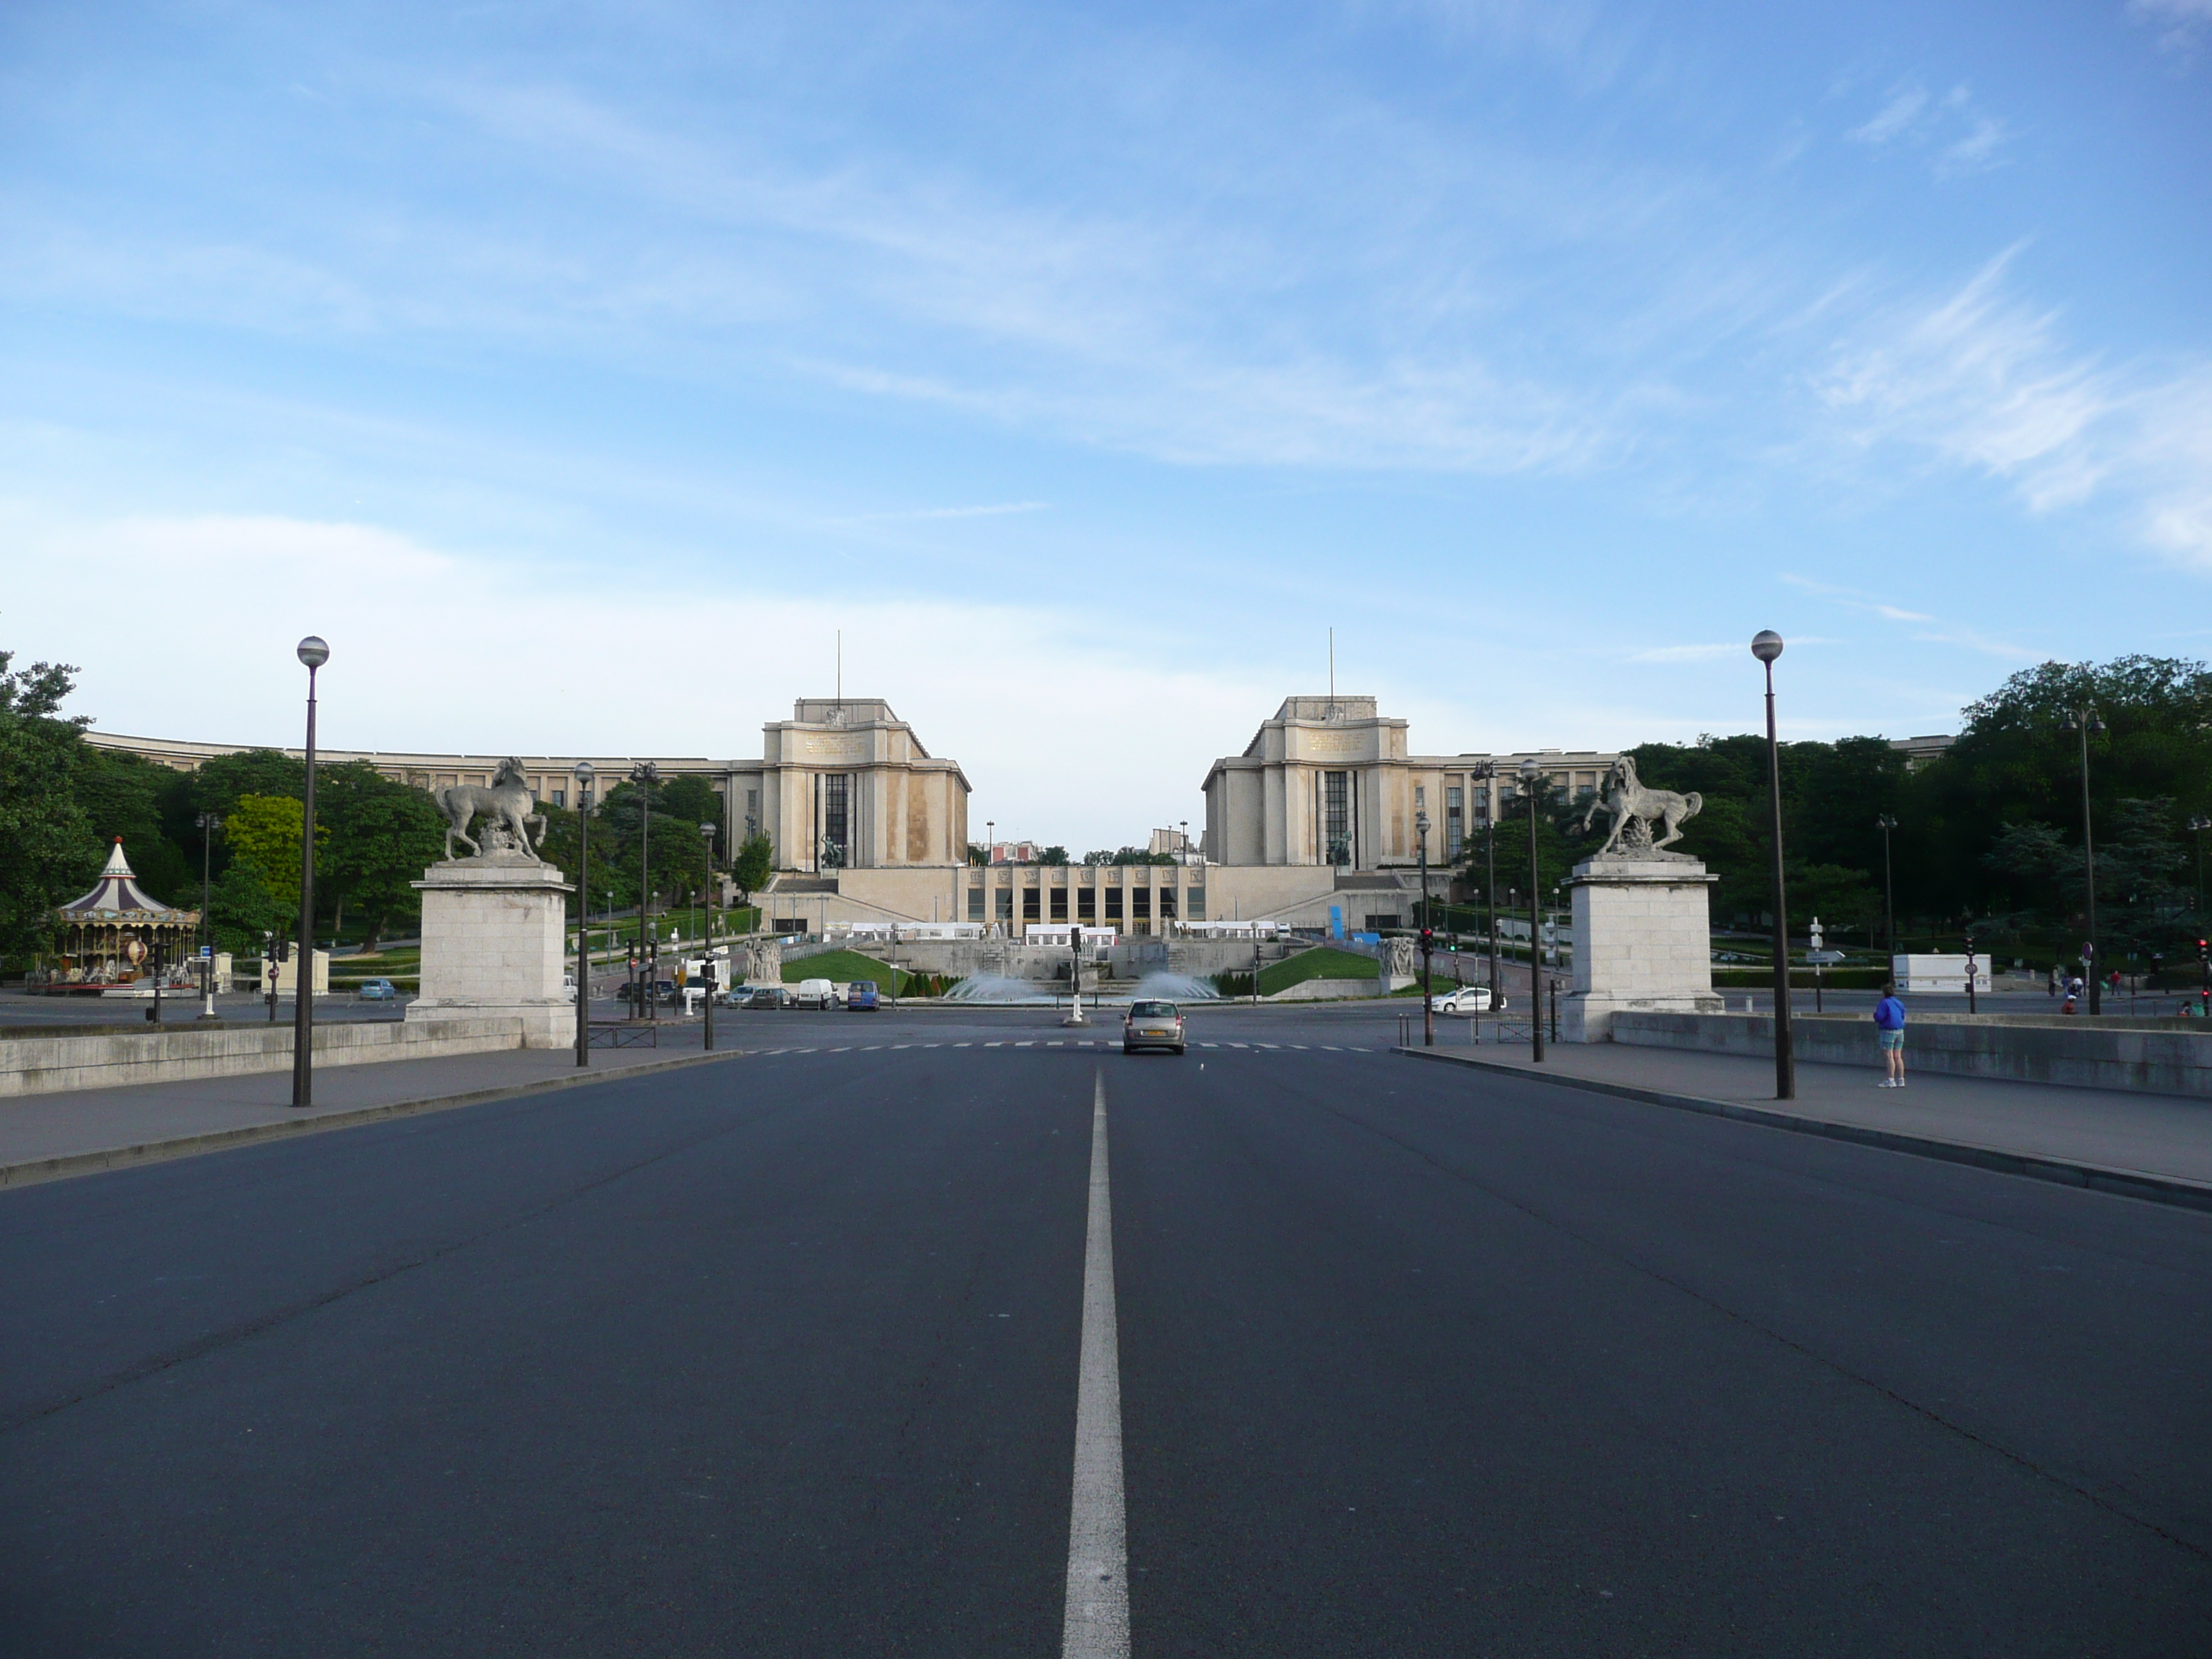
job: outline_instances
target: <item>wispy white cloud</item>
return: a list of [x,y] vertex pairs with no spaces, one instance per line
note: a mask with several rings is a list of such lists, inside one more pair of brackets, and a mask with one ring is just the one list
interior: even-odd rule
[[2127,9],[2130,17],[2156,28],[2160,49],[2191,60],[2212,29],[2212,0],[2130,0]]
[[1040,501],[1021,501],[969,506],[910,508],[857,515],[859,521],[966,520],[1008,516],[1049,510],[1049,503]]
[[1862,590],[1843,586],[1794,574],[1784,574],[1779,580],[1815,597],[1891,621],[1904,623],[1927,623],[1936,620],[1928,615],[1899,608]]
[[1877,147],[1902,143],[1931,151],[1933,168],[1941,178],[1982,171],[1997,164],[2001,148],[2011,135],[2006,124],[1978,106],[1969,87],[1960,84],[1938,99],[1916,82],[1894,86],[1876,113],[1845,135],[1855,142]]
[[1856,141],[1878,145],[1886,143],[1911,131],[1929,103],[1929,95],[1923,87],[1907,86],[1893,90],[1887,103],[1870,119],[1846,135]]
[[2067,343],[2057,308],[2035,307],[2013,296],[2006,283],[2020,246],[1999,254],[1948,295],[1878,313],[1836,350],[1814,389],[1860,447],[1904,442],[2014,484],[2026,507],[2039,514],[2082,504],[2100,495],[2124,494],[2146,543],[2190,562],[2212,568],[2212,363],[2112,362]]

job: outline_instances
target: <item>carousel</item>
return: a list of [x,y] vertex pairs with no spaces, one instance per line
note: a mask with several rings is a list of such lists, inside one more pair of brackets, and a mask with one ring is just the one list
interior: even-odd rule
[[138,886],[118,836],[99,880],[91,890],[55,912],[63,949],[58,965],[45,971],[42,982],[29,987],[53,994],[98,994],[125,988],[149,989],[157,972],[166,985],[189,986],[193,955],[191,942],[201,920],[199,913],[170,907],[150,897]]

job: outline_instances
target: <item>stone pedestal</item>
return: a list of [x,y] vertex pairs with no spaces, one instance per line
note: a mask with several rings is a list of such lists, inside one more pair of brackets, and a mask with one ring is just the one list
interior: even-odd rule
[[408,1021],[505,1016],[521,1018],[526,1048],[556,1048],[574,1045],[575,1007],[564,987],[566,897],[573,890],[557,869],[525,854],[506,851],[434,865],[413,885],[422,896],[421,994],[405,1010]]
[[1698,860],[1669,854],[1589,859],[1578,865],[1567,884],[1571,890],[1576,958],[1573,992],[1560,1000],[1561,1040],[1576,1042],[1609,1041],[1612,1016],[1620,1012],[1722,1012],[1724,1003],[1711,986],[1708,888],[1717,881]]

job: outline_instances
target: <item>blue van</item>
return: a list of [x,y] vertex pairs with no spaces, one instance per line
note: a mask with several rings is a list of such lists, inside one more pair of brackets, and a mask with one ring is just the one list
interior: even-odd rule
[[845,1004],[849,1012],[876,1012],[880,1007],[878,988],[874,981],[859,980],[849,983]]

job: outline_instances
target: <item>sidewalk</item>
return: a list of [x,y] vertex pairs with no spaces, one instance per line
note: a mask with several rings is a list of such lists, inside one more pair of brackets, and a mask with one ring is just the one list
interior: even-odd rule
[[577,1068],[573,1050],[521,1050],[325,1068],[314,1076],[315,1106],[298,1112],[290,1108],[290,1072],[25,1096],[0,1100],[0,1189],[287,1135],[337,1128],[381,1117],[404,1115],[736,1056],[743,1052],[730,1035],[718,1030],[718,1049],[711,1055],[703,1051],[699,1027],[671,1023],[662,1030],[662,1048],[592,1048],[589,1068]]
[[1904,1090],[1883,1090],[1871,1069],[1802,1062],[1796,1068],[1796,1100],[1776,1102],[1771,1060],[1601,1042],[1547,1045],[1546,1065],[1534,1066],[1525,1044],[1401,1048],[1407,1056],[1541,1077],[1574,1087],[1719,1115],[2193,1207],[2212,1209],[2212,1103],[2183,1097],[1940,1075],[1910,1078]]

